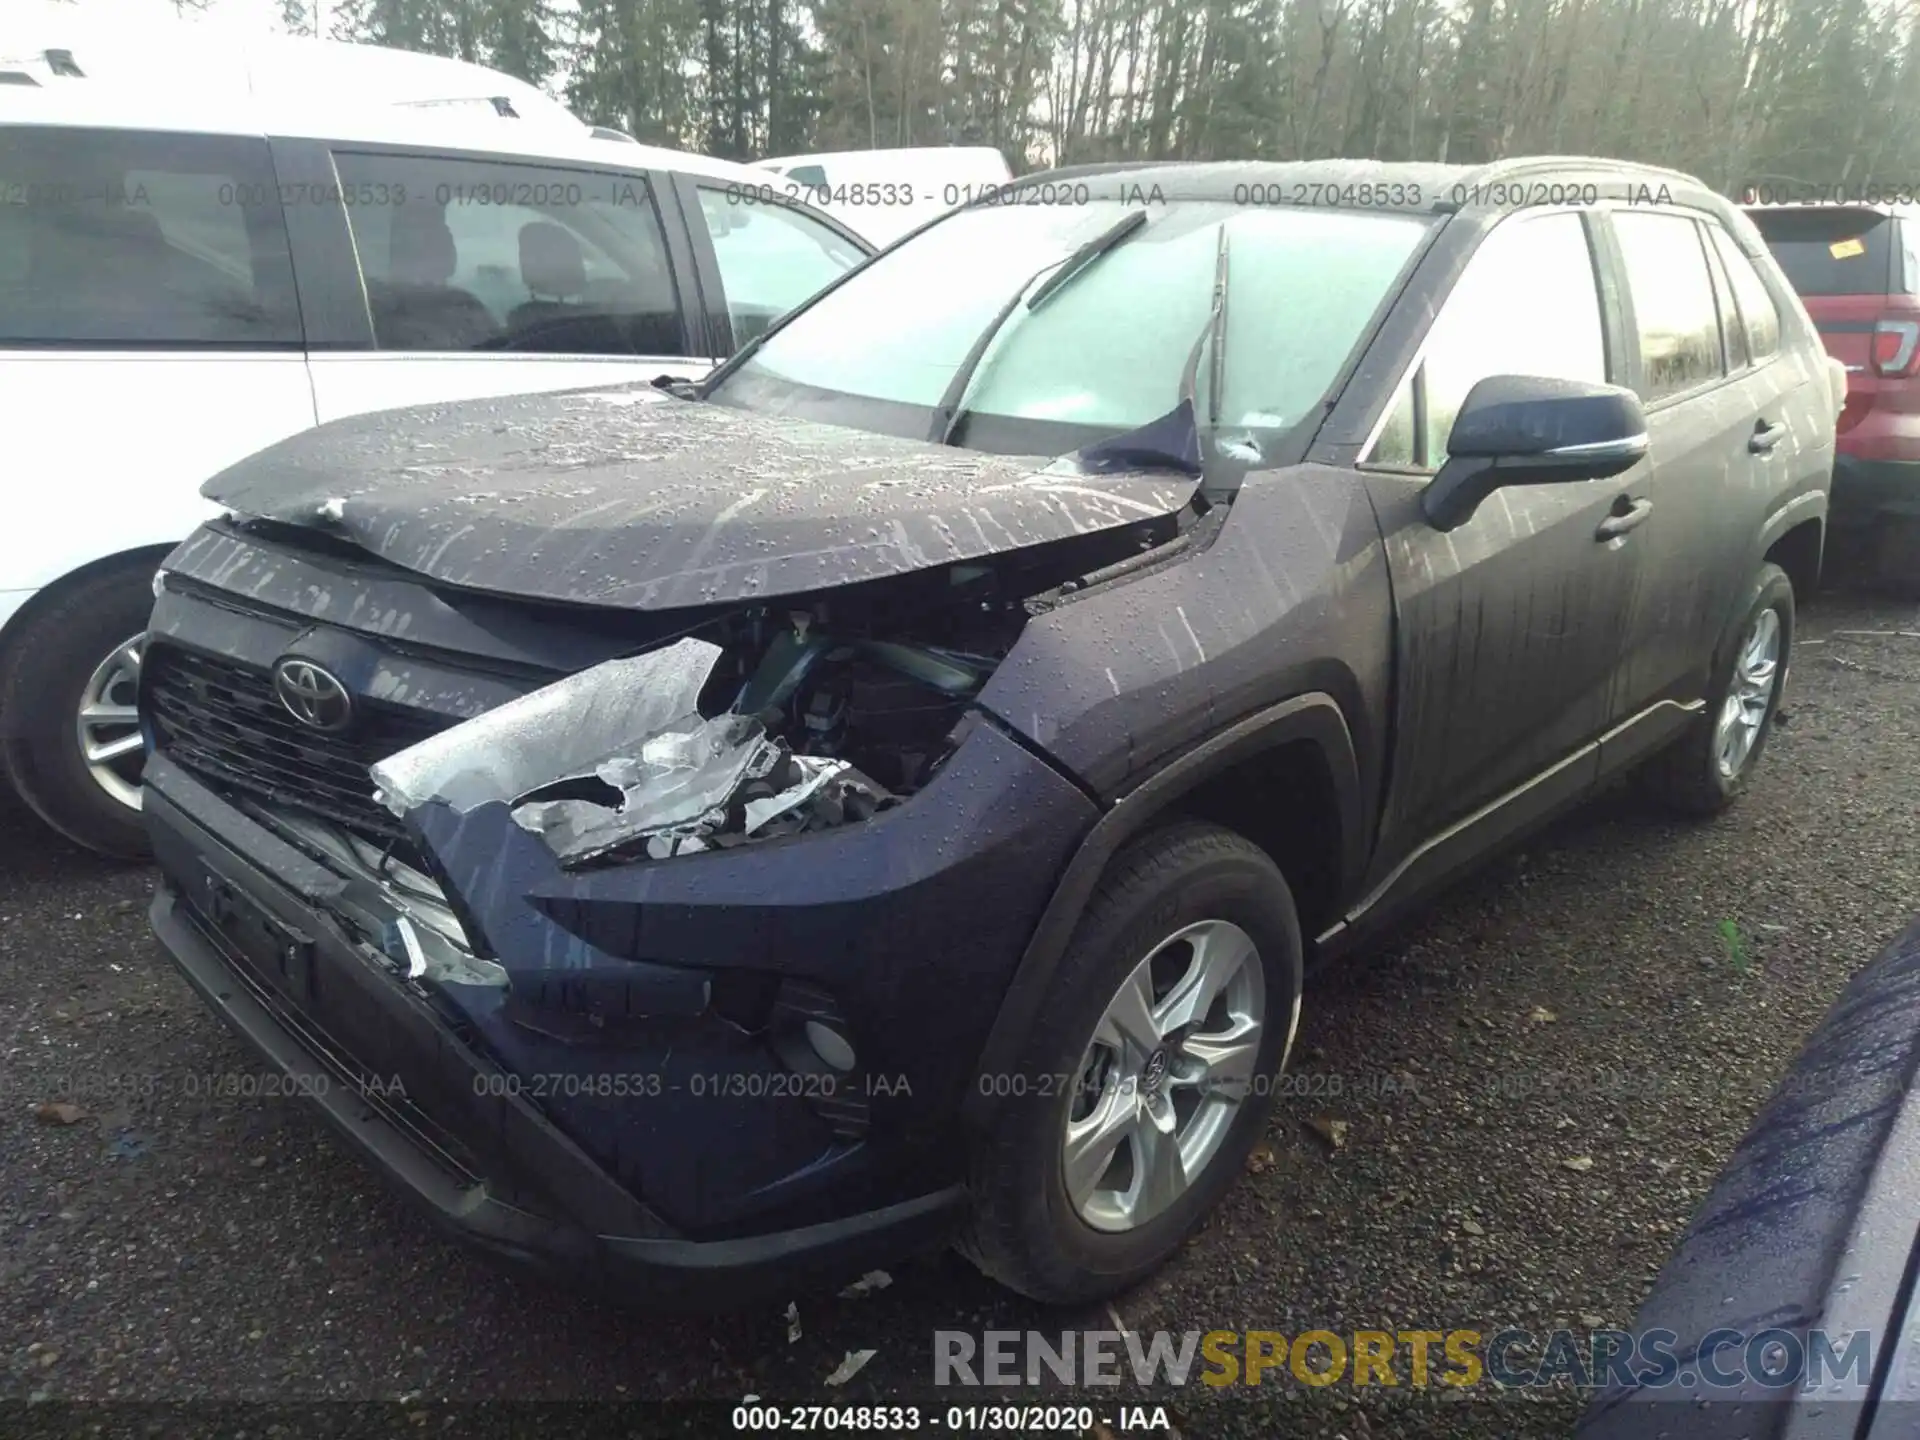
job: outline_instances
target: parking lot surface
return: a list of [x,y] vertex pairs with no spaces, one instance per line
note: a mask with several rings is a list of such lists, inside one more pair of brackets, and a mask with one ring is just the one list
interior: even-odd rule
[[[1462,886],[1371,953],[1310,981],[1292,1081],[1244,1181],[1172,1268],[1105,1314],[1049,1314],[996,1290],[951,1255],[896,1268],[887,1287],[858,1298],[796,1296],[796,1310],[672,1320],[618,1311],[503,1275],[454,1248],[383,1189],[296,1100],[263,1094],[263,1073],[165,966],[145,933],[152,872],[100,863],[66,846],[7,798],[0,804],[0,1393],[10,1398],[473,1401],[773,1398],[847,1404],[927,1392],[936,1330],[1128,1328],[1134,1331],[1578,1328],[1627,1325],[1652,1275],[1780,1073],[1844,981],[1920,908],[1920,611],[1910,604],[1838,595],[1805,609],[1786,708],[1750,794],[1722,820],[1698,826],[1654,817],[1626,791],[1603,797]],[[1345,1435],[1566,1435],[1580,1407],[1571,1391],[1470,1394],[1280,1384],[1274,1372],[1259,1389],[1160,1389],[1182,1435],[1273,1435]],[[824,1383],[850,1351],[876,1352],[847,1384]],[[959,1401],[1014,1399],[977,1390]]]

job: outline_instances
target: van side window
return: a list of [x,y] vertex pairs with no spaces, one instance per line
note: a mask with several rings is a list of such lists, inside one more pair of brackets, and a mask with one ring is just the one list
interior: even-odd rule
[[1710,225],[1709,230],[1718,256],[1727,274],[1744,331],[1751,360],[1756,364],[1779,352],[1781,327],[1778,309],[1761,276],[1730,235],[1719,225]]
[[724,288],[735,347],[750,341],[776,319],[865,258],[861,250],[825,224],[799,210],[776,203],[745,203],[737,186],[727,189],[700,185],[697,189]]
[[0,155],[0,341],[31,344],[136,345],[146,348],[226,346],[300,347],[302,336],[280,203],[265,141],[233,137],[26,127],[9,130]]
[[679,301],[660,220],[646,178],[634,173],[578,171],[460,159],[338,152],[334,154],[377,343],[382,350],[657,356],[688,354]]
[[1648,403],[1695,388],[1724,375],[1718,313],[1698,226],[1688,215],[1620,210],[1612,215],[1633,303],[1641,360],[1640,396]]

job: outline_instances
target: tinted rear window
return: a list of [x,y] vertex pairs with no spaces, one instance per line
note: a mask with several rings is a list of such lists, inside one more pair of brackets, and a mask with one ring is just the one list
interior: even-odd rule
[[9,130],[0,154],[0,343],[178,346],[233,345],[298,346],[301,338],[287,239],[265,141],[233,137],[25,128]]
[[1889,293],[1894,287],[1895,226],[1889,217],[1867,211],[1837,209],[1830,211],[1748,212],[1792,285],[1802,295],[1876,295]]

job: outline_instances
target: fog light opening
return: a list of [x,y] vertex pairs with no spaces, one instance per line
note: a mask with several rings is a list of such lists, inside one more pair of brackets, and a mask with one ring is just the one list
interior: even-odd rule
[[851,1043],[843,1036],[818,1020],[810,1020],[805,1023],[804,1032],[809,1045],[817,1056],[832,1069],[844,1073],[852,1071],[857,1063],[857,1057]]

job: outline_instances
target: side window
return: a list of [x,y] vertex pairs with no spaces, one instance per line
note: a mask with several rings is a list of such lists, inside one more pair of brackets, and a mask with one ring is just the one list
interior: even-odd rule
[[794,208],[776,203],[743,203],[739,194],[703,185],[697,189],[721,276],[736,347],[749,341],[779,317],[865,258],[863,251],[820,221]]
[[1450,295],[1428,338],[1423,372],[1426,400],[1424,464],[1437,468],[1446,459],[1446,442],[1462,403],[1475,384],[1492,375],[1522,375],[1603,383],[1607,378],[1604,331],[1590,247],[1583,221],[1577,214],[1560,213],[1505,220],[1484,240]]
[[1742,322],[1751,359],[1756,364],[1779,351],[1781,327],[1778,309],[1765,283],[1751,262],[1725,230],[1716,225],[1709,227],[1719,259],[1725,269]]
[[18,343],[133,344],[144,346],[300,346],[302,339],[287,239],[266,144],[245,138],[69,129],[10,129],[0,153],[0,340]]
[[788,178],[800,186],[811,189],[827,187],[828,182],[823,167],[816,165],[801,165],[790,168],[785,172]]
[[[1732,293],[1725,266],[1715,247],[1709,243],[1707,255],[1716,305],[1725,346],[1725,367],[1730,374],[1743,369],[1750,363],[1749,347],[1745,326]],[[1716,230],[1718,226],[1707,226],[1707,230]]]
[[1392,406],[1368,456],[1369,463],[1398,468],[1412,468],[1418,464],[1414,398],[1415,376],[1410,376],[1400,385]]
[[452,158],[335,153],[378,347],[388,350],[678,356],[686,353],[681,312],[662,227],[646,178],[634,173],[574,171]]
[[1649,402],[1692,389],[1723,374],[1719,326],[1711,280],[1695,222],[1685,215],[1620,210],[1612,216],[1633,301],[1641,361],[1641,396]]

